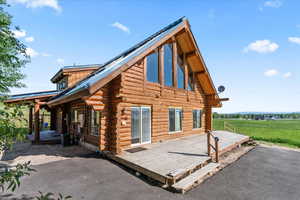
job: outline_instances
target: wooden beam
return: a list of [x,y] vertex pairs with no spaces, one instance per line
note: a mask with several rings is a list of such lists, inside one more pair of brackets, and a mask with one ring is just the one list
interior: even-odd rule
[[184,71],[184,89],[188,90],[188,67],[187,63],[186,54],[184,54],[183,57]]
[[35,133],[34,137],[35,139],[34,141],[37,145],[40,141],[40,128],[39,117],[40,105],[37,103],[35,103],[34,108],[34,135]]
[[162,45],[159,49],[159,80],[162,87],[164,86],[164,49]]
[[52,130],[56,130],[56,115],[57,117],[56,113],[56,109],[51,109],[50,112],[50,129]]
[[195,72],[196,75],[201,75],[206,74],[206,71],[204,69],[203,71]]
[[192,56],[195,56],[196,55],[196,51],[194,50],[186,53],[186,57],[188,58]]
[[33,130],[33,108],[31,105],[29,108],[29,119],[28,117],[29,121],[29,122],[28,126],[30,127],[28,127],[29,129],[29,134],[32,134]]
[[[173,50],[172,53],[173,57],[172,55],[173,61],[173,86],[176,88],[178,88],[177,72],[177,45],[176,41],[173,40],[172,47],[173,47],[172,50]],[[173,36],[172,40],[174,38]]]
[[46,102],[38,101],[37,103],[40,105],[46,105],[48,103]]
[[218,100],[223,101],[229,101],[231,99],[227,98],[221,98]]

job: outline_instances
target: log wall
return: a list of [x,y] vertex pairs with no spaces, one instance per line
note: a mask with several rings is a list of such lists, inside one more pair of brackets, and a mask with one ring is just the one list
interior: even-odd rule
[[[131,146],[131,107],[136,106],[150,106],[152,111],[152,136],[151,134],[152,143],[193,134],[203,134],[210,124],[209,120],[211,119],[211,107],[207,105],[205,107],[205,96],[199,82],[195,82],[195,91],[190,91],[163,86],[157,83],[151,83],[145,80],[145,61],[143,60],[121,74],[121,83],[120,96],[122,97],[122,101],[119,105],[119,124],[118,128],[119,140],[119,151],[120,151]],[[182,127],[182,132],[169,133],[169,119],[168,108],[171,107],[181,107],[183,112]],[[202,127],[199,129],[193,129],[193,119],[192,110],[195,109],[203,109],[202,122]]]
[[68,77],[68,87],[72,87],[73,85],[87,76],[93,72],[95,70],[83,70],[85,71],[81,71],[69,72],[67,73]]

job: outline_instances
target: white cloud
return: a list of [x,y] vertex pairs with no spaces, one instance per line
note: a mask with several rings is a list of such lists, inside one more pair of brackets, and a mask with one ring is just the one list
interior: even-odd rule
[[14,30],[12,31],[15,37],[17,38],[21,38],[26,36],[26,31],[24,30]]
[[291,72],[287,72],[284,74],[283,75],[284,78],[288,78],[292,76],[292,73]]
[[112,26],[121,30],[127,33],[130,33],[130,29],[126,26],[118,22],[116,22],[112,24]]
[[279,47],[279,45],[274,42],[272,42],[269,40],[258,40],[254,42],[249,44],[248,46],[244,48],[244,52],[253,51],[260,53],[270,53],[276,51]]
[[56,61],[60,64],[64,64],[64,59],[60,58],[59,57]]
[[264,74],[265,76],[269,77],[277,75],[279,72],[275,69],[270,69],[264,72]]
[[289,42],[299,44],[300,46],[300,37],[289,37],[288,40]]
[[269,1],[265,1],[264,4],[265,7],[278,8],[282,6],[282,1],[278,0],[267,0]]
[[41,56],[48,57],[53,56],[51,54],[45,53],[41,53]]
[[34,41],[34,37],[30,36],[31,37],[26,37],[25,40],[27,42],[33,42]]
[[28,8],[34,8],[45,7],[49,7],[59,12],[63,11],[62,10],[58,3],[58,0],[9,0],[9,3],[16,3],[23,4]]
[[32,58],[37,56],[40,54],[34,50],[35,49],[30,48],[26,48],[26,54]]

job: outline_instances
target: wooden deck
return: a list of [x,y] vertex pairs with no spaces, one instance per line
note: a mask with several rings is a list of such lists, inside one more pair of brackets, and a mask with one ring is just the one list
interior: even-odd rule
[[[133,148],[128,150],[135,153],[131,153],[125,150],[121,155],[109,155],[110,158],[128,167],[133,169],[158,181],[165,184],[172,184],[181,179],[190,173],[202,167],[211,161],[211,157],[207,155],[207,134],[202,134],[200,135],[194,135],[159,143],[140,146],[146,149],[141,151],[142,148],[134,149],[138,147],[131,147]],[[219,144],[219,148],[220,154],[224,153],[249,140],[248,136],[238,134],[224,131],[214,131],[213,134],[220,139]]]
[[[40,132],[40,144],[60,144],[61,142],[61,136],[58,132],[57,134],[56,131],[52,130],[45,130]],[[33,133],[27,136],[29,140],[32,140],[30,141],[34,142],[34,131]]]

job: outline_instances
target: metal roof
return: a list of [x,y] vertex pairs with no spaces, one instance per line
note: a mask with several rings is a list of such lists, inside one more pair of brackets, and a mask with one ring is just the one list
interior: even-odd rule
[[45,91],[29,93],[19,94],[14,95],[10,95],[6,101],[21,100],[29,99],[33,99],[44,96],[50,96],[58,94],[59,92],[55,90],[51,90],[53,91]]
[[165,36],[170,33],[178,27],[183,24],[185,17],[182,17],[149,37],[125,51],[124,52],[105,63],[101,68],[97,70],[87,77],[75,85],[75,86],[65,90],[56,96],[49,100],[61,99],[74,94],[78,92],[88,88],[95,83],[100,80],[111,74],[111,73],[115,71],[132,59],[136,57],[145,51],[145,50],[154,45],[158,42]]
[[62,69],[66,69],[79,68],[89,68],[96,67],[100,67],[103,65],[101,64],[88,64],[84,65],[75,65],[67,66],[63,66]]

